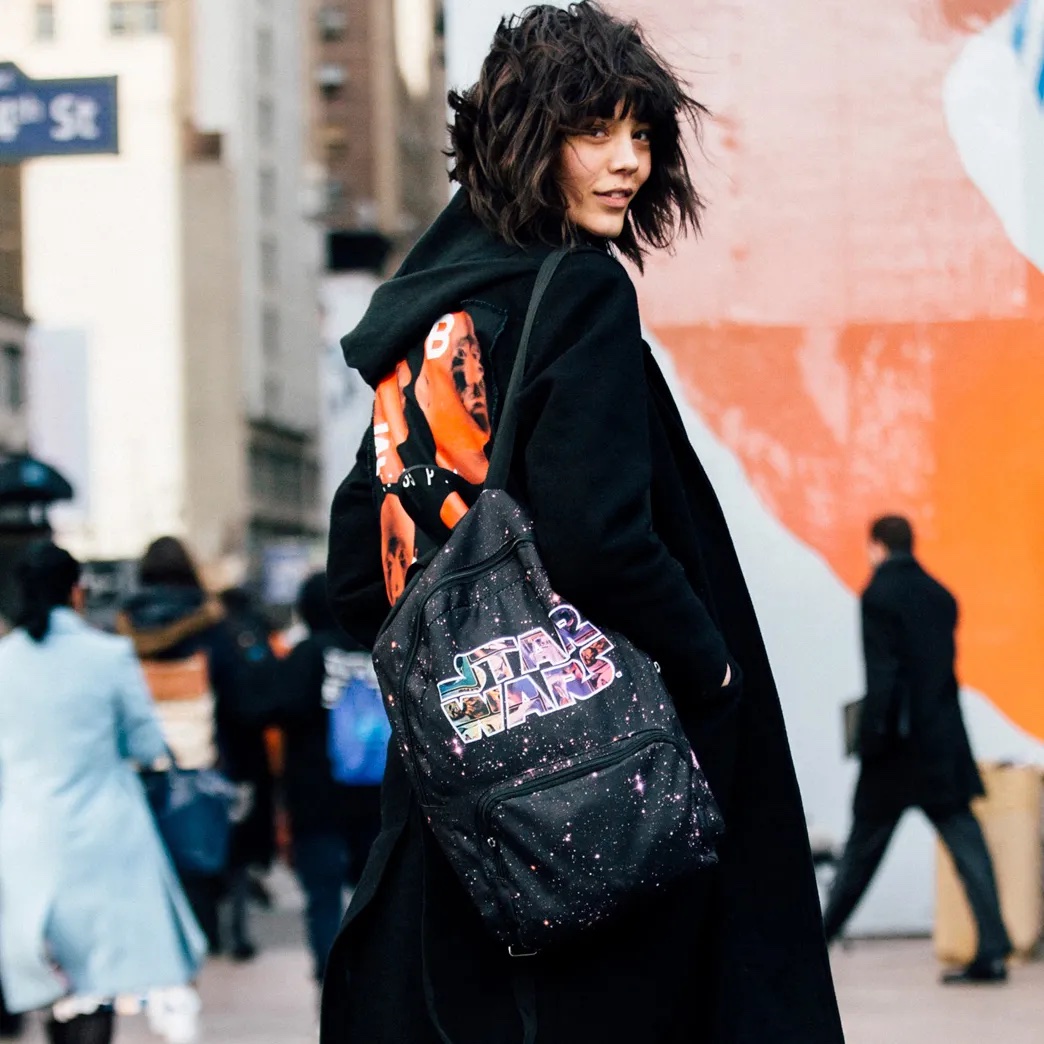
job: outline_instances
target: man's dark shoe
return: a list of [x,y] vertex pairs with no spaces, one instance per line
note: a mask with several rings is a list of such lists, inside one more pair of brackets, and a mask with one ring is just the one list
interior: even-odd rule
[[997,958],[988,960],[977,959],[962,969],[947,973],[942,976],[941,982],[945,985],[999,984],[1007,981],[1008,975],[1005,960]]
[[230,955],[233,961],[241,963],[248,962],[254,960],[258,954],[258,950],[256,946],[247,940],[239,940],[233,946],[230,952]]

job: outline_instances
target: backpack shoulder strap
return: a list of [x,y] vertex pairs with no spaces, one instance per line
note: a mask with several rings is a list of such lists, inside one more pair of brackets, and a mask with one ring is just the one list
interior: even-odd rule
[[568,253],[564,250],[555,250],[545,259],[538,272],[525,318],[517,355],[504,399],[500,420],[494,439],[493,450],[484,487],[488,489],[504,489],[513,458],[517,428],[517,400],[524,374],[531,332],[540,303],[558,267]]

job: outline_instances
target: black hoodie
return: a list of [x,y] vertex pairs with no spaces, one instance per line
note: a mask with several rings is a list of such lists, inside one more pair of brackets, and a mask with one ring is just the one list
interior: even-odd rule
[[423,341],[436,319],[487,290],[524,276],[534,277],[551,248],[539,245],[525,251],[494,238],[472,215],[464,192],[459,192],[420,239],[391,280],[378,287],[361,322],[340,341],[348,367],[356,369],[372,388],[388,375],[412,347]]

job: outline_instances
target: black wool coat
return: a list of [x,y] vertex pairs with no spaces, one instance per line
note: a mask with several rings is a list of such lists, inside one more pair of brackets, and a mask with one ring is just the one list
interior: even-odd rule
[[855,798],[856,814],[889,816],[911,806],[944,810],[963,808],[984,790],[971,750],[959,703],[959,688],[954,669],[958,604],[950,592],[926,572],[911,554],[896,554],[880,564],[860,601],[868,685],[859,739],[862,767]]
[[[843,1039],[824,941],[804,817],[778,698],[757,622],[724,516],[653,356],[641,338],[636,293],[624,268],[603,249],[583,247],[562,261],[534,326],[520,404],[519,439],[509,487],[533,513],[539,550],[556,590],[600,625],[623,632],[659,662],[683,723],[723,810],[727,828],[718,866],[525,965],[536,981],[537,1044],[839,1044]],[[488,934],[420,817],[398,754],[392,752],[383,790],[383,828],[330,959],[323,996],[323,1044],[438,1044],[432,1009],[453,1044],[507,1044],[524,1039],[512,987],[519,965]],[[375,385],[439,316],[465,304],[475,323],[492,389],[494,438],[499,391],[506,388],[537,268],[547,250],[524,252],[496,240],[472,217],[461,192],[394,278],[379,291],[363,324],[345,340],[346,357]],[[328,573],[332,605],[344,630],[371,644],[387,611],[375,504],[373,439],[368,437],[333,506]],[[729,662],[743,679],[720,689]]]

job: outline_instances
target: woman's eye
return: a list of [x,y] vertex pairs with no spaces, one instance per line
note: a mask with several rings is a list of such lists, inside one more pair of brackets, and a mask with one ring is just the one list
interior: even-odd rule
[[603,138],[608,136],[608,129],[604,126],[597,125],[591,127],[587,132],[589,136],[597,138]]
[[644,143],[649,143],[651,140],[651,131],[648,129],[643,129],[635,132],[634,137],[635,139]]

